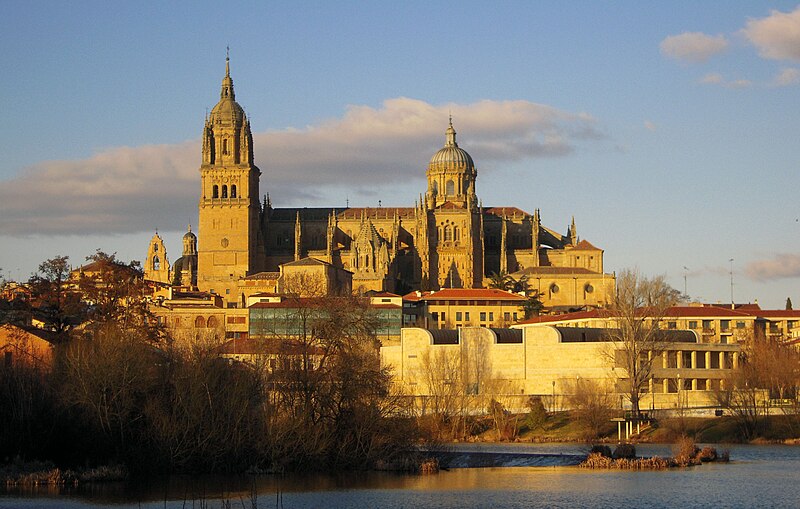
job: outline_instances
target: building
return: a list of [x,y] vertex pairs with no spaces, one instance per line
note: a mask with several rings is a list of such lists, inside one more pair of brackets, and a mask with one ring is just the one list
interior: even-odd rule
[[404,317],[404,325],[436,329],[450,329],[464,327],[502,327],[515,323],[525,316],[524,305],[529,299],[522,295],[497,289],[451,289],[447,288],[436,291],[424,292],[412,292],[403,297]]
[[[762,310],[758,304],[726,305],[693,303],[688,305],[673,306],[667,309],[660,321],[662,328],[676,330],[691,330],[697,333],[703,343],[734,344],[743,342],[749,338],[768,338],[783,341],[791,339],[794,332],[800,328],[800,310]],[[564,327],[611,328],[616,327],[616,318],[606,309],[594,309],[564,314],[533,317],[520,323],[533,325],[537,324]]]
[[510,206],[484,207],[477,193],[478,170],[470,154],[458,145],[452,119],[446,129],[444,146],[429,158],[426,170],[427,187],[413,206],[364,208],[276,208],[267,195],[260,201],[260,169],[255,165],[250,122],[236,99],[228,58],[218,101],[207,117],[203,128],[200,176],[199,225],[196,253],[184,249],[182,269],[189,277],[179,276],[177,267],[166,273],[167,256],[157,234],[151,242],[146,267],[150,278],[185,283],[192,279],[200,290],[215,293],[224,297],[227,307],[243,307],[249,295],[270,289],[247,290],[254,275],[279,273],[282,266],[310,258],[352,274],[352,289],[360,294],[370,290],[403,293],[414,290],[433,291],[448,288],[482,288],[491,273],[513,273],[535,282],[544,304],[564,308],[605,306],[614,289],[614,276],[603,273],[603,250],[578,239],[574,218],[563,234],[543,225],[538,208],[531,213]]
[[[414,400],[414,407],[419,411],[450,406],[444,399],[452,398],[464,407],[455,410],[470,412],[484,410],[488,401],[495,400],[512,410],[523,411],[530,396],[541,397],[548,408],[569,408],[569,398],[580,381],[589,381],[618,397],[622,407],[625,403],[625,370],[613,362],[615,343],[604,340],[604,329],[533,325],[509,329],[501,328],[464,327],[457,330],[431,330],[419,328],[403,328],[400,345],[381,347],[381,362],[392,369],[397,390]],[[640,402],[641,409],[673,409],[681,407],[716,407],[715,392],[739,362],[740,346],[735,344],[703,344],[695,331],[665,331],[667,341]]]

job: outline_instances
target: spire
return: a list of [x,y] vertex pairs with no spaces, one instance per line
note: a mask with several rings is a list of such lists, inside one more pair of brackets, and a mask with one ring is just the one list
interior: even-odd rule
[[229,54],[229,48],[226,48],[226,57],[225,76],[223,79],[221,88],[220,99],[225,99],[230,98],[231,100],[235,100],[234,90],[232,78],[230,77]]
[[452,115],[450,115],[449,122],[449,126],[446,132],[446,140],[445,147],[458,147],[456,140],[456,132],[453,126],[452,121]]

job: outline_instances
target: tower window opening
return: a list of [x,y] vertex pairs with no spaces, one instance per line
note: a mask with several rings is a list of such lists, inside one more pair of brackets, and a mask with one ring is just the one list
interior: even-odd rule
[[219,189],[218,185],[213,185],[212,192],[212,198],[219,198]]
[[231,185],[231,198],[237,198],[237,186],[235,185]]
[[222,193],[221,198],[223,198],[223,199],[228,197],[228,190],[227,185],[223,185],[222,188]]
[[453,232],[449,226],[445,226],[444,231],[444,240],[447,241],[452,241],[453,239]]
[[156,271],[160,270],[160,261],[158,257],[156,255],[153,259],[153,261],[152,266],[154,271]]
[[452,196],[455,195],[455,185],[453,181],[452,180],[448,180],[446,184],[446,190],[445,194],[448,196]]
[[225,137],[222,141],[222,151],[223,155],[228,155],[229,152],[228,147],[228,139],[226,138]]

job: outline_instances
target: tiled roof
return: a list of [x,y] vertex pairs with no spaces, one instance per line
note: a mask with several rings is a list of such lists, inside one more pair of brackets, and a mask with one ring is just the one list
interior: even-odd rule
[[310,257],[306,257],[299,260],[290,262],[283,264],[285,266],[312,266],[327,265],[331,265],[324,261],[314,258]]
[[585,250],[601,250],[589,242],[585,240],[581,240],[581,241],[577,243],[574,247],[574,249]]
[[526,216],[531,215],[526,212],[516,207],[487,207],[483,209],[484,214],[493,215],[501,217],[505,215],[506,216]]
[[427,301],[442,300],[496,300],[525,301],[526,297],[509,292],[497,289],[456,289],[443,289],[432,292],[420,292],[423,294],[419,297],[416,292],[412,292],[404,296],[402,300],[409,301],[416,301],[423,300]]

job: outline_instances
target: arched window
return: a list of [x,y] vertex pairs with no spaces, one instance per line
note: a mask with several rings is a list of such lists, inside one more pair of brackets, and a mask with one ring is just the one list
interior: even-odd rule
[[156,256],[154,256],[152,264],[152,268],[155,272],[156,271],[160,270],[160,261],[158,257]]
[[212,316],[208,318],[207,323],[207,328],[217,328],[218,324],[217,318],[213,316]]
[[459,241],[459,231],[458,227],[454,226],[453,229],[453,240],[455,241]]
[[213,185],[212,192],[212,198],[218,198],[219,196],[219,189],[218,185]]
[[158,252],[158,244],[154,244],[153,246],[153,250],[154,252]]
[[237,198],[237,189],[236,185],[231,185],[231,198]]
[[453,181],[452,180],[448,180],[446,184],[446,194],[447,196],[451,196],[455,195],[455,186]]
[[453,232],[449,226],[445,226],[444,231],[444,240],[447,241],[452,241],[453,239]]
[[223,198],[223,199],[228,197],[228,192],[227,185],[223,185],[222,188],[222,193],[221,198]]
[[223,155],[227,155],[228,153],[228,139],[226,138],[222,139],[223,145],[222,149]]
[[195,328],[204,328],[205,326],[205,321],[204,317],[200,316],[197,316],[195,320]]
[[434,194],[437,194],[438,190],[438,185],[436,181],[433,181],[432,184],[432,190]]

